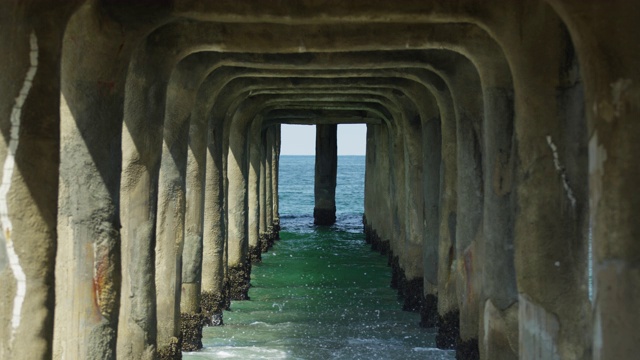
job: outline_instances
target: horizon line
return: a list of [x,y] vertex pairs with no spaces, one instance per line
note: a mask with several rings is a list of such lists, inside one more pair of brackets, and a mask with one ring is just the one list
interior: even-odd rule
[[[280,156],[315,156],[315,154],[280,154]],[[336,156],[366,156],[366,154],[339,154]]]

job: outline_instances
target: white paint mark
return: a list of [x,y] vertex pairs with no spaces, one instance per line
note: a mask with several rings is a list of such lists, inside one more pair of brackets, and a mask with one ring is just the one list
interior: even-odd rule
[[554,159],[554,165],[556,169],[559,173],[561,177],[564,189],[570,202],[573,208],[576,204],[576,199],[570,186],[566,175],[565,168],[561,166],[557,150],[557,146],[553,142],[551,136],[546,137],[548,145],[552,151]]
[[34,31],[30,36],[30,66],[25,77],[22,87],[13,107],[10,119],[11,123],[9,147],[3,168],[3,173],[2,182],[0,186],[0,221],[7,248],[7,252],[9,257],[9,263],[17,283],[16,295],[14,299],[11,325],[12,323],[11,344],[13,341],[17,330],[21,321],[21,310],[26,294],[26,276],[20,264],[19,258],[15,251],[11,237],[12,233],[12,224],[9,216],[7,196],[11,186],[11,181],[14,169],[16,151],[18,146],[20,125],[22,108],[32,86],[32,82],[36,74],[38,63],[38,51],[37,38]]
[[557,267],[560,267],[560,263],[561,262],[557,261],[553,264]]

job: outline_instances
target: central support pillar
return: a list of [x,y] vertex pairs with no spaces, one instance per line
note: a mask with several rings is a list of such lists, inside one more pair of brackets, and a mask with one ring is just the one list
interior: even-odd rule
[[335,195],[337,168],[337,124],[318,124],[316,127],[316,145],[315,168],[315,187],[314,192],[315,196],[314,219],[314,224],[319,225],[331,225],[335,223],[336,219]]

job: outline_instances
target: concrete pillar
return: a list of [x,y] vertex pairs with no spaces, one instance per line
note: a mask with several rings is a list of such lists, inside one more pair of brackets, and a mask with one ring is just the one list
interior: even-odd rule
[[363,222],[365,234],[365,241],[373,246],[376,235],[374,226],[377,216],[379,210],[377,206],[378,199],[376,191],[377,185],[376,181],[377,169],[377,156],[381,149],[376,146],[376,125],[372,124],[367,124],[366,143],[365,177],[364,186],[364,207]]
[[376,174],[376,156],[377,154],[375,144],[375,129],[373,124],[367,124],[366,141],[366,151],[364,185],[364,206],[363,223],[365,235],[365,241],[369,244],[373,244],[376,235],[373,225],[375,220],[377,199],[373,199],[376,195],[375,188],[375,179],[374,174]]
[[[451,85],[447,84],[448,92],[444,90],[443,103],[441,110],[442,117],[440,131],[441,135],[440,202],[438,239],[439,243],[437,278],[437,314],[438,334],[436,338],[436,346],[444,348],[453,348],[457,339],[459,326],[456,287],[456,225],[458,220],[457,215],[457,176],[458,166],[457,161],[456,116]],[[430,305],[427,299],[425,307]]]
[[266,155],[265,164],[266,162],[265,183],[266,190],[265,199],[265,206],[266,228],[264,242],[262,245],[262,250],[267,251],[272,246],[276,238],[274,226],[274,199],[273,176],[273,159],[275,135],[274,134],[274,127],[267,128],[265,143]]
[[185,117],[177,118],[169,115],[165,121],[161,162],[158,187],[158,202],[155,253],[155,282],[157,305],[157,342],[159,346],[163,344],[170,347],[168,350],[170,357],[176,358],[180,349],[177,342],[180,337],[180,310],[182,282],[182,252],[184,244],[185,224],[185,203],[186,199],[185,182],[189,136],[189,123]]
[[[515,125],[513,130],[517,157],[515,170],[517,209],[514,220],[515,265],[519,300],[519,358],[524,359],[548,359],[589,358],[591,340],[587,335],[591,320],[589,316],[591,305],[588,299],[587,272],[588,250],[588,161],[587,132],[584,120],[583,90],[575,50],[567,33],[554,11],[549,6],[541,5],[527,10],[527,14],[509,24],[499,36],[512,71],[515,94]],[[544,56],[532,58],[531,54],[544,49]],[[522,29],[524,37],[515,34],[513,29]],[[548,39],[542,45],[538,42],[540,38]],[[491,171],[502,170],[498,166]],[[502,140],[495,145],[504,144]]]
[[391,175],[390,172],[390,146],[389,125],[385,124],[381,125],[369,126],[373,128],[373,150],[375,166],[375,171],[371,171],[372,183],[372,202],[371,220],[368,220],[372,227],[373,232],[371,241],[372,248],[380,252],[384,255],[389,255],[392,230],[391,201],[390,186]]
[[260,178],[265,175],[260,173],[261,152],[260,136],[261,130],[257,122],[254,122],[251,127],[250,133],[248,138],[249,158],[248,198],[248,232],[249,252],[250,262],[255,263],[261,261],[261,250],[259,240],[260,211],[259,190]]
[[485,180],[484,185],[484,231],[485,237],[483,278],[484,300],[480,308],[482,320],[481,326],[482,338],[480,349],[484,358],[518,359],[517,343],[518,325],[518,296],[514,263],[514,216],[517,212],[513,189],[515,166],[515,154],[513,126],[514,119],[513,98],[513,90],[509,87],[486,87],[483,89],[485,114],[484,129],[484,152],[485,156],[484,167]]
[[228,255],[228,266],[227,270],[231,300],[248,300],[248,294],[251,264],[248,255],[248,191],[247,187],[248,177],[248,158],[246,148],[248,136],[246,127],[239,124],[235,120],[245,115],[240,107],[229,121],[229,143],[227,161],[228,195],[227,193],[228,239],[227,247]]
[[[423,136],[421,115],[437,117],[438,109],[431,96],[419,100],[430,103],[432,112],[428,114],[419,112],[412,100],[406,94],[397,98],[403,108],[402,131],[404,150],[404,169],[404,179],[405,199],[403,220],[405,228],[405,238],[402,247],[400,262],[401,268],[398,289],[403,298],[403,310],[418,312],[423,308],[424,288],[424,277],[425,271],[423,259],[425,246],[425,202],[423,168]],[[430,247],[437,255],[437,242],[432,242]],[[437,256],[433,256],[433,265],[437,266]]]
[[266,239],[268,225],[267,224],[267,176],[270,176],[270,172],[267,172],[268,161],[267,158],[267,147],[267,130],[263,129],[261,132],[260,149],[261,153],[260,168],[260,173],[259,198],[260,208],[259,231],[259,245],[263,253],[265,251],[264,246]]
[[130,32],[123,36],[121,23],[113,21],[104,15],[104,9],[90,3],[83,5],[71,18],[66,29],[61,62],[61,154],[59,199],[57,232],[59,237],[56,264],[56,293],[55,328],[53,358],[115,358],[120,296],[120,240],[119,197],[121,161],[121,136],[127,63],[136,43],[151,24],[130,27]]
[[435,117],[423,123],[423,142],[424,170],[423,174],[424,194],[424,243],[423,250],[425,311],[423,312],[426,316],[422,318],[423,326],[435,326],[437,322],[438,270],[439,266],[440,232],[441,202],[442,196],[441,191],[443,178],[441,121],[439,117]]
[[279,183],[279,166],[281,146],[281,125],[278,124],[273,127],[273,132],[275,137],[274,142],[272,149],[272,164],[271,169],[272,189],[272,207],[273,211],[274,225],[276,233],[276,238],[279,238],[280,223],[279,214],[279,197],[278,193]]
[[640,305],[640,225],[636,219],[640,208],[637,192],[633,190],[637,185],[640,173],[636,158],[640,150],[638,139],[640,125],[637,120],[640,113],[640,72],[636,64],[640,54],[637,45],[640,35],[635,31],[622,31],[617,35],[619,29],[630,29],[635,27],[639,18],[638,8],[622,0],[603,6],[572,1],[571,16],[573,23],[572,36],[577,45],[586,88],[586,112],[589,126],[588,140],[589,205],[593,239],[593,326],[591,339],[593,348],[593,359],[617,359],[637,357],[640,347],[636,330],[640,324],[640,314],[637,310]]
[[456,221],[456,232],[457,284],[457,289],[459,312],[460,336],[457,342],[456,350],[465,354],[470,354],[474,358],[478,356],[479,304],[481,292],[482,266],[482,244],[484,243],[482,230],[483,178],[482,168],[481,137],[478,131],[481,119],[471,118],[466,114],[461,114],[457,120],[458,196],[457,209],[458,219],[465,219]]
[[[389,166],[390,182],[389,186],[391,224],[389,236],[390,246],[390,264],[392,269],[391,287],[397,290],[402,277],[402,270],[404,262],[404,255],[406,236],[406,219],[405,215],[406,211],[406,193],[404,143],[400,129],[396,126],[392,132],[390,144]],[[394,120],[395,122],[399,121],[399,114]]]
[[118,355],[130,358],[145,358],[154,355],[157,350],[176,352],[168,349],[176,344],[166,344],[166,337],[157,343],[156,285],[155,287],[156,256],[162,261],[166,258],[162,251],[166,249],[161,247],[156,255],[156,227],[158,179],[159,174],[165,99],[168,74],[162,65],[160,59],[149,51],[146,46],[139,46],[132,57],[127,78],[128,90],[125,98],[124,123],[122,138],[122,170],[120,194],[121,200],[120,216],[122,224],[122,286],[121,307],[118,331]]
[[0,63],[0,126],[3,140],[0,146],[2,179],[0,187],[0,264],[0,359],[44,359],[52,357],[54,319],[54,263],[56,251],[56,219],[58,199],[58,170],[60,162],[60,60],[63,35],[67,20],[77,4],[73,2],[40,9],[37,4],[30,5],[20,2],[3,2],[0,6],[0,47],[3,53]]
[[[184,245],[182,255],[182,281],[180,303],[182,338],[182,351],[194,351],[202,348],[202,325],[204,313],[201,306],[201,300],[203,264],[203,233],[204,199],[206,148],[207,137],[206,124],[202,119],[197,119],[201,121],[189,121],[188,151],[185,178],[186,193],[185,200],[185,226]],[[168,95],[170,99],[174,96],[170,91]],[[191,105],[196,94],[192,94]],[[190,109],[185,115],[191,115]],[[195,120],[195,116],[190,118]]]
[[203,132],[208,134],[206,153],[206,169],[204,218],[203,253],[202,286],[202,311],[210,320],[212,325],[220,325],[222,321],[222,309],[227,301],[225,287],[225,274],[226,262],[225,258],[226,230],[226,223],[224,207],[223,145],[223,131],[221,122],[208,121],[199,126],[208,126],[208,130]]
[[315,197],[314,216],[314,224],[319,225],[331,225],[335,223],[336,219],[335,194],[337,170],[337,125],[333,124],[318,124],[316,127],[316,143],[315,172],[314,193]]

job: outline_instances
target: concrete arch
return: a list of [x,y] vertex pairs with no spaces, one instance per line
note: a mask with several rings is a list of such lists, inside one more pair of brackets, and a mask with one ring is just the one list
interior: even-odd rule
[[[510,34],[507,34],[507,31],[503,29],[502,34],[506,39]],[[496,33],[500,31],[495,30],[491,33]],[[504,11],[504,9],[500,9],[500,11]],[[542,9],[542,13],[543,12],[546,10]],[[548,15],[542,15],[545,16],[550,16]],[[517,52],[515,49],[514,52]],[[506,10],[511,10],[509,9],[508,9]],[[499,28],[498,30],[500,30]],[[522,53],[524,53],[523,51]]]
[[[148,48],[129,62],[136,48],[163,41],[161,34],[183,28],[183,34],[158,47],[175,62],[153,82],[171,87],[170,70],[194,51],[216,48],[199,40],[193,30],[200,24],[165,25],[188,17],[217,23],[202,25],[220,32],[220,50],[253,51],[268,42],[264,33],[244,48],[232,42],[235,36],[252,34],[273,25],[274,35],[309,23],[308,30],[324,34],[315,38],[304,32],[296,33],[278,50],[326,52],[329,59],[337,49],[349,51],[348,43],[359,37],[365,40],[380,36],[350,50],[384,49],[397,51],[402,47],[442,46],[446,39],[464,54],[475,48],[482,102],[467,107],[461,85],[452,86],[452,106],[465,127],[455,127],[463,135],[475,136],[476,147],[462,137],[454,140],[463,147],[454,156],[482,153],[482,160],[471,157],[472,163],[480,163],[482,186],[482,248],[485,259],[515,259],[512,272],[508,263],[484,261],[474,274],[479,296],[480,312],[477,327],[467,320],[462,340],[481,339],[481,357],[513,356],[514,341],[503,334],[514,334],[509,324],[520,318],[519,354],[535,358],[590,357],[591,336],[583,336],[591,320],[582,313],[591,308],[586,298],[586,242],[587,214],[595,227],[596,259],[602,279],[633,285],[636,251],[631,208],[637,207],[631,195],[636,175],[633,156],[635,127],[628,121],[635,113],[635,35],[622,34],[611,41],[609,31],[617,18],[631,30],[638,13],[616,1],[606,10],[594,3],[530,1],[505,4],[498,1],[447,3],[408,1],[402,7],[376,2],[366,5],[329,3],[329,9],[310,11],[328,3],[311,1],[294,6],[288,1],[267,5],[259,11],[234,3],[164,2],[151,8],[94,1],[85,3],[69,23],[62,54],[63,130],[59,225],[60,241],[57,265],[59,277],[73,280],[56,284],[58,293],[84,293],[73,319],[63,317],[74,304],[61,298],[60,310],[56,310],[56,333],[68,335],[72,340],[56,337],[54,355],[67,348],[79,357],[91,350],[111,354],[119,308],[117,289],[119,285],[117,243],[120,218],[120,134],[122,118],[132,119],[136,105],[135,89],[157,74],[143,74],[135,63],[151,53]],[[620,287],[611,293],[602,282],[595,308],[596,320],[594,335],[598,357],[627,356],[634,345],[611,338],[615,327],[606,318],[611,315],[631,329],[636,319],[623,313],[632,311],[637,295]],[[146,131],[125,141],[125,168],[128,175],[145,167],[151,170],[141,193],[154,192],[154,165],[164,172],[161,160],[136,162],[140,152],[129,152],[146,141]],[[153,354],[156,340],[151,330],[137,338],[134,353]],[[501,56],[497,65],[479,44],[479,37],[494,39]],[[82,309],[98,315],[84,330],[73,323]],[[98,271],[100,288],[95,305],[86,303],[96,279],[80,276]],[[175,159],[185,159],[178,149],[184,149],[185,129],[176,126],[164,140],[180,134]],[[124,194],[123,210],[145,211],[161,220],[161,212],[128,204],[130,193]],[[517,273],[517,283],[510,278],[508,287],[493,286],[491,278]],[[160,158],[163,137],[154,130],[154,147],[147,155]],[[199,240],[198,210],[186,220]],[[304,67],[307,54],[281,67]],[[168,109],[181,101],[151,110],[166,113],[162,120],[168,124]],[[451,235],[450,228],[440,215],[440,233]],[[522,304],[516,318],[513,284]],[[192,134],[198,125],[208,137],[208,125],[189,123]],[[91,260],[81,263],[71,257],[74,251]],[[185,184],[202,182],[197,170]],[[14,99],[8,97],[3,112],[13,109]],[[106,343],[97,344],[88,331],[98,334]],[[244,55],[247,59],[278,57],[274,55]],[[141,72],[127,79],[126,66]],[[346,34],[346,41],[331,42],[330,37]],[[385,129],[371,130],[371,137],[384,136]],[[459,83],[461,78],[448,74],[442,79]],[[587,161],[591,160],[590,189],[587,183]],[[204,120],[211,116],[194,100]],[[208,142],[193,135],[193,146]],[[185,205],[198,204],[202,197],[195,196]],[[191,80],[194,88],[201,86],[197,74]],[[465,106],[478,116],[465,118]],[[82,247],[96,247],[97,253],[83,252]],[[149,228],[145,238],[161,236]],[[608,228],[620,229],[609,237],[605,232]],[[188,39],[194,47],[177,44]],[[144,194],[152,205],[157,198]],[[514,238],[512,249],[504,238]],[[130,227],[125,227],[124,236],[129,239]],[[612,272],[622,263],[624,272]],[[22,35],[22,51],[28,43]],[[435,72],[448,72],[442,65]],[[207,154],[198,150],[198,160]],[[619,302],[617,294],[630,301]],[[411,36],[420,31],[427,37]],[[529,253],[546,255],[529,258]],[[588,127],[582,112],[587,111]],[[125,193],[131,183],[124,182]]]
[[[618,1],[609,3],[606,7],[594,2],[548,1],[562,19],[570,34],[580,65],[581,78],[584,82],[584,107],[586,115],[589,147],[589,221],[593,236],[594,299],[593,310],[593,358],[624,357],[633,356],[633,345],[625,339],[602,334],[612,334],[612,328],[622,329],[639,320],[625,309],[636,306],[640,297],[632,292],[620,297],[610,295],[625,292],[619,288],[604,287],[604,284],[624,284],[636,289],[637,276],[632,264],[637,263],[638,249],[632,245],[634,222],[606,215],[619,212],[622,206],[633,213],[637,205],[630,203],[627,196],[628,180],[637,178],[637,173],[622,171],[629,164],[624,152],[635,151],[628,135],[637,131],[635,121],[627,121],[637,113],[637,87],[638,72],[636,66],[630,66],[630,60],[637,58],[637,34],[630,32],[623,33],[618,30],[635,23],[638,15],[638,6]],[[612,123],[623,124],[624,132],[618,132],[611,127]],[[606,159],[616,159],[615,166]],[[616,272],[612,271],[611,265],[616,264]],[[615,325],[606,319],[616,319]],[[614,235],[611,229],[618,229]],[[620,109],[611,113],[612,108]]]

